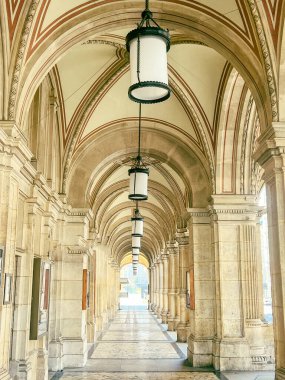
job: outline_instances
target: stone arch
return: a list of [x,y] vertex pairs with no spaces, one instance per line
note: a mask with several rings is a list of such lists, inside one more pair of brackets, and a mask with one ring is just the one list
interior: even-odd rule
[[[107,128],[102,135],[98,134],[97,138],[86,141],[74,155],[67,186],[67,195],[69,200],[74,207],[84,207],[89,206],[87,200],[87,194],[85,194],[85,204],[82,204],[82,194],[84,194],[94,169],[106,158],[109,162],[115,161],[122,156],[131,155],[136,153],[136,147],[135,128],[118,125],[115,127]],[[189,147],[186,141],[183,142],[175,136],[169,134],[159,130],[159,128],[151,129],[144,127],[142,134],[142,146],[147,146],[142,152],[144,156],[147,155],[166,163],[171,163],[186,180],[191,185],[193,207],[201,207],[205,206],[207,202],[207,198],[210,194],[209,171],[205,157],[194,148]],[[104,146],[104,155],[98,147]],[[78,185],[78,178],[82,178]],[[120,132],[118,135],[118,128]]]
[[285,122],[285,28],[283,28],[283,33],[282,37],[281,50],[279,68],[279,121],[284,122]]
[[[229,60],[240,73],[250,88],[256,102],[262,126],[270,125],[272,114],[269,91],[266,81],[266,74],[262,65],[252,50],[248,48],[248,44],[226,25],[221,28],[221,24],[213,18],[201,22],[201,12],[193,9],[186,3],[182,5],[174,4],[170,1],[165,1],[163,13],[159,12],[155,1],[152,8],[157,12],[157,20],[170,28],[174,28],[186,34],[188,38],[204,43],[213,48]],[[112,1],[111,3],[89,11],[84,15],[80,15],[73,20],[72,29],[68,30],[71,24],[67,22],[62,24],[54,33],[49,35],[33,54],[29,56],[22,73],[19,83],[19,88],[23,88],[16,99],[15,117],[18,122],[25,117],[25,113],[30,103],[38,83],[67,50],[76,43],[80,42],[92,35],[123,26],[132,27],[137,20],[139,12],[138,5],[128,1]],[[114,5],[116,5],[116,17],[114,13]],[[129,6],[127,14],[124,10]],[[99,14],[102,21],[98,22]]]

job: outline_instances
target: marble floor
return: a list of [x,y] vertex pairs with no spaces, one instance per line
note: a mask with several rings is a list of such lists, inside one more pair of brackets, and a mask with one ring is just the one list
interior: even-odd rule
[[225,380],[274,380],[274,373],[246,373],[229,372],[226,374],[216,373],[210,369],[194,369],[187,364],[186,356],[187,344],[176,343],[176,334],[172,332],[168,333],[166,329],[167,325],[163,325],[157,319],[154,314],[146,310],[121,310],[98,339],[96,345],[89,353],[89,357],[85,368],[69,368],[58,374],[51,375],[50,379],[77,380],[85,379],[92,380],[216,380],[220,379]]

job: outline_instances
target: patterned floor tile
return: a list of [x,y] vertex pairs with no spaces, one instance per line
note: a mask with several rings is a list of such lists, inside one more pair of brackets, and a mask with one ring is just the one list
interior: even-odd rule
[[108,340],[109,341],[123,341],[121,340],[128,341],[157,341],[164,340],[162,341],[168,340],[167,336],[161,332],[143,331],[107,331],[103,336],[101,340],[104,341]]
[[217,377],[212,373],[199,373],[195,372],[179,373],[175,372],[161,373],[154,372],[142,373],[124,373],[120,372],[106,373],[95,373],[83,372],[79,374],[76,373],[72,374],[64,374],[61,379],[68,380],[81,380],[85,379],[92,380],[217,380]]
[[86,379],[91,380],[217,380],[217,378],[212,372],[191,372],[191,368],[185,365],[185,357],[179,347],[173,340],[173,333],[170,337],[165,331],[165,326],[159,325],[157,320],[150,311],[134,311],[126,310],[118,313],[108,327],[107,331],[102,334],[84,368],[76,368],[65,370],[61,379],[66,380],[82,380]]
[[177,352],[170,343],[136,342],[126,342],[123,344],[120,342],[99,342],[92,355],[92,358],[102,358],[106,359],[110,358],[125,359],[165,359],[180,358]]

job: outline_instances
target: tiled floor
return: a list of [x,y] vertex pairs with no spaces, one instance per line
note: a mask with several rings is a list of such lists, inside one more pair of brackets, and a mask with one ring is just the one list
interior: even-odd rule
[[79,380],[83,379],[96,380],[212,380],[218,380],[215,374],[209,371],[195,372],[186,363],[185,351],[186,345],[176,345],[173,334],[168,334],[165,327],[159,323],[153,314],[146,310],[134,311],[120,311],[110,324],[108,328],[100,337],[83,370],[78,368],[65,370],[61,378],[65,380]]

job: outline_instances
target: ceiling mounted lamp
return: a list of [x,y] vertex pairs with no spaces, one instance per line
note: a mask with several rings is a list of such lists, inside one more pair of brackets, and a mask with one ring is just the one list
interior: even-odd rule
[[132,249],[140,249],[141,245],[141,239],[140,237],[132,236]]
[[139,104],[139,125],[138,148],[138,154],[132,165],[131,169],[127,170],[130,177],[130,186],[128,199],[136,201],[145,200],[149,199],[148,198],[148,182],[149,170],[146,166],[142,159],[140,148],[141,142],[141,104]]
[[131,219],[132,225],[132,236],[142,237],[143,235],[143,218],[140,213],[138,208],[138,204],[137,203],[136,208],[134,211],[134,215]]
[[[128,93],[131,100],[142,103],[154,103],[161,102],[169,98],[170,94],[170,89],[168,85],[167,58],[167,53],[170,48],[170,38],[169,31],[161,28],[153,18],[152,12],[149,9],[149,1],[146,0],[145,10],[141,14],[141,21],[137,28],[129,32],[126,37],[126,47],[130,55],[130,61],[131,83]],[[152,21],[153,26],[150,25]]]

